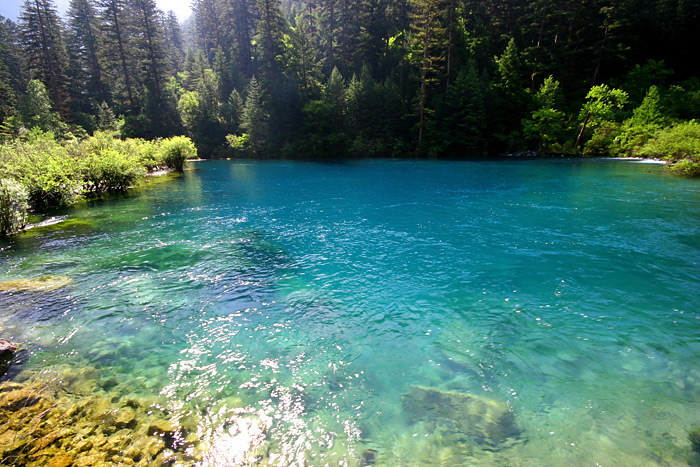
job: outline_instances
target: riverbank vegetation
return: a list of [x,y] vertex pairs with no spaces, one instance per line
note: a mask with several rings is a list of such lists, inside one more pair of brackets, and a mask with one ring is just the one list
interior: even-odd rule
[[[690,58],[700,40],[700,4],[662,0],[588,0],[573,3],[511,0],[499,4],[473,0],[322,0],[316,3],[304,0],[195,0],[192,17],[181,24],[173,13],[159,12],[154,1],[72,0],[66,17],[60,18],[51,0],[26,1],[17,24],[4,18],[0,23],[0,132],[7,141],[32,128],[53,132],[58,138],[84,137],[109,128],[123,138],[156,139],[185,134],[192,139],[202,157],[276,157],[313,158],[414,156],[419,157],[483,157],[526,151],[541,153],[657,157],[667,158],[677,173],[700,174],[696,119],[700,119],[700,63]],[[36,98],[43,83],[49,96],[48,106]]]
[[[136,138],[117,138],[114,131],[96,131],[92,136],[80,138],[65,132],[60,140],[51,132],[44,132],[39,125],[0,145],[0,237],[18,231],[26,226],[29,210],[41,211],[71,204],[80,196],[89,197],[109,193],[125,191],[147,173],[160,169],[182,171],[185,159],[196,157],[196,149],[190,138],[179,136],[149,141]],[[43,84],[33,80],[30,84],[38,90],[38,99],[48,100]],[[37,115],[48,121],[60,122],[57,115],[52,115]]]

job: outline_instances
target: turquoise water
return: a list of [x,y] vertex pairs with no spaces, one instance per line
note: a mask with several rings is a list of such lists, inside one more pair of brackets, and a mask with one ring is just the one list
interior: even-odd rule
[[[675,466],[696,464],[686,434],[700,419],[700,182],[669,176],[657,165],[601,160],[483,161],[477,162],[370,161],[326,164],[287,162],[199,162],[179,178],[145,188],[136,196],[114,199],[71,210],[64,229],[37,229],[0,245],[0,270],[5,280],[50,275],[72,277],[73,287],[42,294],[0,294],[0,325],[5,336],[30,345],[20,369],[49,368],[54,364],[92,365],[101,371],[102,390],[123,398],[135,394],[157,398],[173,413],[196,419],[197,433],[207,453],[203,464],[433,466]],[[407,395],[417,386],[470,395],[511,410],[517,429],[496,444],[458,431],[448,415],[425,409]]]

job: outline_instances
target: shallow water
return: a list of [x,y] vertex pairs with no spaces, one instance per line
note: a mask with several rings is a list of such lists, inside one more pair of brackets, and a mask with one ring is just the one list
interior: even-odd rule
[[[102,372],[105,392],[120,390],[114,397],[156,395],[172,413],[197,417],[199,439],[208,448],[205,465],[242,465],[255,446],[258,463],[274,465],[450,465],[567,466],[696,465],[698,460],[691,450],[686,431],[700,423],[700,182],[666,175],[663,168],[630,162],[591,160],[485,161],[481,162],[370,161],[324,164],[289,162],[198,162],[181,177],[142,189],[137,196],[114,199],[71,210],[65,222],[33,230],[0,245],[0,270],[4,280],[51,275],[73,278],[72,287],[44,293],[0,293],[0,325],[4,337],[26,343],[30,349],[14,372],[61,363],[95,366]],[[507,402],[519,431],[505,442],[491,444],[421,415],[406,396],[416,385]]]

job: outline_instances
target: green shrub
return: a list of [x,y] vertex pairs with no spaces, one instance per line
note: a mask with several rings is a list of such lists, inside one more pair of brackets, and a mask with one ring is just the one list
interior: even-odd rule
[[124,153],[112,148],[106,148],[94,153],[86,154],[82,160],[82,171],[83,191],[89,195],[99,195],[108,192],[114,192],[125,191],[137,181],[144,171],[136,158],[129,154]]
[[668,168],[669,172],[678,175],[694,177],[700,177],[700,162],[696,162],[689,159],[684,159],[672,164]]
[[28,189],[30,205],[36,209],[50,208],[69,204],[79,191],[80,186],[79,167],[76,161],[64,146],[47,137],[42,137],[29,142],[16,140],[11,143],[7,143],[0,147],[0,159],[2,170],[1,176],[14,178]]
[[132,139],[127,141],[131,144],[131,153],[135,155],[139,164],[145,168],[149,172],[166,165],[163,152],[158,142]]
[[639,154],[648,157],[663,158],[671,162],[676,162],[683,159],[688,159],[700,161],[700,124],[696,121],[688,121],[657,132],[640,150]]
[[163,140],[160,145],[163,156],[163,160],[166,166],[180,172],[183,171],[185,161],[188,159],[197,157],[197,151],[191,139],[184,136],[177,136]]
[[28,216],[28,192],[22,185],[15,181],[10,179],[0,179],[0,236],[5,236],[20,230],[26,225]]

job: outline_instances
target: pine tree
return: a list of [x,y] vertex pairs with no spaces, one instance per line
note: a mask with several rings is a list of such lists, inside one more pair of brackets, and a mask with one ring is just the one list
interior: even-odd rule
[[269,135],[268,124],[269,116],[265,109],[265,105],[262,95],[262,91],[258,82],[254,76],[248,87],[248,91],[245,104],[242,115],[241,124],[242,129],[248,134],[250,147],[253,153],[257,155],[262,155],[267,147]]
[[415,0],[411,26],[413,31],[413,40],[414,54],[418,71],[418,83],[419,87],[416,100],[416,108],[418,116],[418,146],[420,147],[423,141],[426,118],[430,111],[427,106],[429,90],[433,85],[441,80],[446,75],[444,70],[445,30],[441,21],[444,12],[442,0]]
[[307,99],[312,99],[318,96],[320,89],[321,72],[313,45],[307,21],[298,15],[296,22],[297,26],[290,28],[289,34],[285,36],[287,64],[297,83],[302,96]]
[[226,33],[230,36],[229,40],[235,49],[237,66],[239,67],[244,77],[250,78],[253,72],[252,51],[251,43],[255,28],[254,13],[254,2],[251,0],[228,0],[223,3],[223,22]]
[[98,53],[100,46],[100,31],[94,8],[88,0],[71,0],[68,12],[68,23],[67,46],[71,67],[71,93],[81,105],[82,109],[87,110],[91,107],[90,102],[108,102],[110,98],[107,86],[104,81],[103,67]]
[[197,46],[204,52],[209,64],[213,63],[215,53],[218,48],[223,46],[221,20],[222,12],[219,0],[193,0],[192,5],[194,16],[196,30]]
[[112,89],[126,101],[126,107],[133,113],[137,113],[137,83],[136,78],[139,74],[136,68],[137,61],[134,55],[135,49],[133,44],[131,31],[133,20],[127,9],[125,0],[99,0],[102,17],[102,27],[104,38],[103,56],[105,65],[110,77]]
[[17,105],[19,96],[23,91],[26,82],[21,50],[19,43],[19,32],[15,23],[0,16],[0,123],[4,122],[7,118],[15,114],[15,109]]
[[63,115],[67,116],[66,75],[68,64],[68,60],[62,34],[62,23],[51,0],[25,0],[20,16],[20,23],[22,30],[22,39],[28,66],[34,77],[43,82],[56,109]]
[[170,69],[176,72],[183,71],[185,56],[185,47],[180,24],[174,12],[172,10],[168,12],[165,21],[165,44],[166,54],[170,65]]
[[259,17],[257,35],[259,45],[261,54],[260,59],[260,68],[264,75],[268,86],[273,82],[274,78],[280,70],[283,47],[283,39],[287,24],[281,13],[278,0],[257,0],[257,5]]
[[140,67],[144,77],[143,82],[148,92],[159,99],[163,97],[163,89],[168,70],[164,45],[165,41],[158,10],[154,0],[130,0],[130,7],[133,13],[135,34],[133,38],[133,46],[140,55]]

